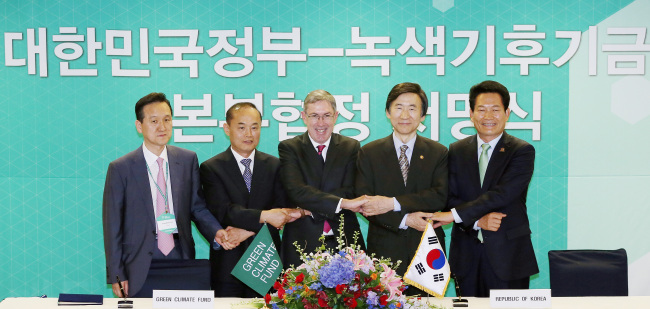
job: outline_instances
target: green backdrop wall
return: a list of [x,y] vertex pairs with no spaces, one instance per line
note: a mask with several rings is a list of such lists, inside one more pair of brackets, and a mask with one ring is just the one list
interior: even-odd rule
[[[430,111],[420,133],[447,145],[473,132],[466,107],[468,87],[488,78],[503,82],[517,98],[507,132],[531,142],[537,150],[535,174],[529,189],[528,208],[540,273],[532,278],[531,288],[549,288],[547,250],[586,247],[627,248],[632,265],[648,278],[650,244],[633,234],[650,212],[646,209],[649,168],[646,162],[649,103],[646,57],[650,51],[646,40],[648,0],[628,1],[412,1],[195,1],[5,1],[0,1],[0,29],[3,34],[0,75],[0,225],[4,227],[0,250],[0,297],[56,295],[60,292],[112,294],[106,283],[101,221],[101,201],[107,164],[143,143],[135,129],[133,107],[138,98],[152,91],[166,92],[175,108],[173,144],[196,151],[201,162],[224,150],[229,143],[221,128],[226,108],[238,100],[254,101],[262,111],[265,122],[260,150],[277,155],[277,142],[305,130],[296,113],[302,99],[310,90],[322,88],[336,95],[341,113],[336,130],[366,143],[391,133],[383,108],[388,90],[397,83],[408,81],[420,83],[430,97]],[[208,246],[196,233],[198,258],[207,258]],[[610,145],[604,152],[593,148],[603,142]]]

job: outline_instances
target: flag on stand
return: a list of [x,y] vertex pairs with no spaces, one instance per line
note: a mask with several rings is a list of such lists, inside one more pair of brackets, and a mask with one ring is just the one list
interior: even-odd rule
[[265,295],[273,285],[283,270],[283,266],[276,248],[267,226],[265,223],[260,231],[236,265],[231,273],[234,276],[261,295]]
[[431,223],[428,223],[413,259],[410,264],[404,277],[405,282],[439,298],[443,298],[450,279],[450,268],[442,247],[439,242]]

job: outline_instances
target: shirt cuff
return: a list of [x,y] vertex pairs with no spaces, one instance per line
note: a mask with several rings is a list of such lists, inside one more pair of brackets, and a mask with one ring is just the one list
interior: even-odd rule
[[409,227],[406,224],[406,222],[408,214],[406,216],[405,214],[400,224],[399,229],[405,230]]
[[[395,197],[393,197],[394,211],[397,212],[401,211],[401,205],[397,200]],[[405,220],[405,219],[403,219],[402,221],[404,224]]]
[[473,228],[475,230],[481,230],[481,229],[478,225],[478,221],[475,221]]
[[340,213],[341,209],[341,205],[343,198],[341,198],[338,203],[337,206],[336,211],[335,209],[335,214],[336,214]]
[[451,212],[453,216],[455,224],[456,223],[461,223],[463,222],[459,215],[457,213],[456,209],[454,208],[450,210],[452,211]]
[[215,240],[213,240],[212,248],[215,250],[219,250],[221,249],[221,245]]

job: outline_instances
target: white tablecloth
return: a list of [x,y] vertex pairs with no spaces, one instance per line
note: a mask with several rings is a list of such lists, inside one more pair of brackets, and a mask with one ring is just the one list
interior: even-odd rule
[[[552,298],[552,309],[575,309],[579,308],[590,309],[650,309],[650,296],[632,296],[628,297],[558,297]],[[45,309],[63,308],[57,305],[57,298],[8,298],[0,302],[0,309],[30,309],[32,308]],[[467,298],[469,302],[469,309],[485,309],[490,308],[490,303],[489,298]],[[215,309],[230,308],[230,304],[235,304],[241,302],[246,299],[234,298],[216,298],[214,305]],[[116,309],[118,298],[104,298],[104,306],[84,306],[84,308],[102,309],[107,308]],[[134,309],[147,309],[152,308],[152,299],[132,299],[134,302]],[[430,300],[433,304],[440,305],[452,309],[452,298],[445,298],[441,300],[432,297]],[[67,305],[66,308],[72,308]]]

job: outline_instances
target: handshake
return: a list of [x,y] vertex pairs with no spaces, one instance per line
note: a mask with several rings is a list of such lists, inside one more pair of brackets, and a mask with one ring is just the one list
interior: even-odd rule
[[[367,217],[383,214],[394,210],[394,203],[393,198],[382,196],[370,196],[364,195],[354,199],[343,199],[341,203],[341,209],[346,209],[351,211],[360,213]],[[433,228],[452,223],[454,218],[451,212],[437,212],[433,213],[421,212],[416,212],[407,214],[406,225],[419,231],[423,231],[426,227],[427,222],[433,221]],[[478,227],[484,230],[497,231],[500,227],[502,221],[506,214],[497,212],[492,212],[485,215],[478,220]]]
[[[267,223],[278,229],[282,229],[285,224],[296,220],[304,216],[312,215],[308,210],[293,208],[278,208],[276,209],[266,210],[262,211],[259,223]],[[225,229],[219,230],[214,239],[226,250],[232,249],[238,246],[239,244],[255,234],[254,232],[231,226],[230,226]]]
[[393,198],[382,196],[370,196],[364,195],[354,199],[343,199],[341,202],[341,209],[346,209],[351,211],[360,213],[366,217],[378,215],[386,213],[394,210],[394,205]]

